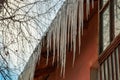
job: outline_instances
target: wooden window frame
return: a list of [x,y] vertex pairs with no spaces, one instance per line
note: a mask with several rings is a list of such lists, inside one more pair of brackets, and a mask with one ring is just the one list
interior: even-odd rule
[[108,0],[103,6],[103,0],[99,0],[99,53],[100,55],[103,51],[103,46],[104,48],[103,43],[104,45],[103,38],[103,18],[102,14],[105,12],[109,5],[109,7],[110,13],[109,11],[110,15],[109,13],[110,19],[110,23],[109,21],[110,24],[109,29],[110,35],[109,33],[110,40],[110,44],[112,42],[115,36],[115,32],[114,29],[115,31],[114,20],[115,20],[114,15],[114,2],[113,4],[114,0]]

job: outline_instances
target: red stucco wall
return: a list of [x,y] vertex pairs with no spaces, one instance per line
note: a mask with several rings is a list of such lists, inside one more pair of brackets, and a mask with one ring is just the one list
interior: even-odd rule
[[75,63],[73,68],[72,63],[72,52],[68,52],[67,57],[66,70],[65,77],[64,79],[61,77],[60,76],[60,68],[57,68],[55,72],[51,73],[49,79],[47,80],[86,80],[90,80],[90,69],[95,62],[97,61],[98,55],[98,14],[96,13],[90,21],[87,26],[84,30],[84,33],[82,38],[82,42],[80,56],[77,49],[77,51]]

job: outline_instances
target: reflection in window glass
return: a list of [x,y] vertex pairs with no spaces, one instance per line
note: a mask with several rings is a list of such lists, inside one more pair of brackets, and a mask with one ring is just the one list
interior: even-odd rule
[[102,4],[103,7],[107,2],[109,0],[102,0],[103,2],[102,1],[103,6]]
[[120,32],[120,0],[116,0],[115,5],[115,9],[114,7],[115,11],[114,9],[115,13],[115,36],[117,36]]
[[109,45],[110,41],[110,36],[109,38],[110,32],[109,31],[110,21],[110,17],[109,13],[110,15],[109,10],[109,6],[103,14],[102,13],[103,19],[103,50]]

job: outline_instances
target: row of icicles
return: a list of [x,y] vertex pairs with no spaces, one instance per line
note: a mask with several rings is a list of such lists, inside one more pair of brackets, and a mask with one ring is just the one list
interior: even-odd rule
[[[65,1],[65,2],[62,7],[58,13],[56,17],[52,23],[50,27],[50,29],[48,33],[47,34],[47,59],[46,63],[48,64],[49,50],[51,50],[51,46],[52,44],[53,53],[53,64],[55,60],[55,56],[57,56],[57,61],[60,62],[61,68],[61,74],[64,78],[65,70],[66,60],[66,56],[67,44],[70,44],[71,48],[73,52],[73,65],[74,65],[76,50],[76,37],[78,33],[79,39],[79,54],[80,52],[81,40],[81,36],[83,33],[83,28],[84,12],[84,0],[69,0]],[[87,19],[90,12],[90,0],[86,0],[86,11]],[[94,6],[94,0],[92,0],[92,9]],[[79,24],[79,26],[77,25],[77,21]],[[54,43],[51,44],[51,42],[52,42]],[[79,19],[79,22],[77,20]],[[79,17],[78,15],[79,13]]]
[[[73,52],[73,65],[74,65],[76,50],[76,37],[78,33],[79,38],[78,36],[79,42],[79,52],[80,54],[81,38],[81,37],[83,33],[83,29],[84,13],[84,0],[66,0],[59,11],[58,12],[55,18],[50,26],[47,35],[46,33],[47,37],[47,57],[46,64],[48,64],[49,53],[52,48],[53,50],[53,63],[55,62],[55,58],[57,55],[57,60],[60,64],[61,68],[61,76],[65,77],[65,70],[66,60],[66,56],[67,44],[69,43]],[[33,80],[34,76],[35,66],[38,60],[40,60],[41,52],[41,47],[43,46],[39,45],[38,46],[36,51],[35,49],[33,56],[32,55],[32,60],[28,61],[31,63],[26,64],[29,66],[25,68],[28,69],[25,73],[21,75],[19,80]],[[86,11],[87,19],[90,11],[90,0],[86,0]],[[94,6],[94,0],[92,0],[92,9]],[[77,26],[77,21],[80,24],[78,25]],[[25,76],[22,75],[26,74],[25,75]],[[79,13],[79,17],[78,15]],[[44,44],[43,42],[42,44]]]

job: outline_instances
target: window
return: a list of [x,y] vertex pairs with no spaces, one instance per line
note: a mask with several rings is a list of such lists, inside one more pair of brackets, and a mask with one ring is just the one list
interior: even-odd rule
[[120,32],[120,0],[115,0],[114,4],[115,4],[114,10],[115,16],[115,36],[117,36]]
[[105,51],[106,47],[110,44],[110,6],[108,5],[110,5],[108,0],[100,0],[100,14],[99,12],[100,17],[100,21],[99,24],[100,22],[99,29],[99,45],[100,45],[99,49],[99,53],[101,53],[104,49]]
[[104,6],[108,1],[109,0],[102,0],[102,6]]
[[103,53],[101,52],[104,51],[108,45],[112,42],[116,35],[117,36],[120,32],[120,0],[100,0],[99,3],[100,7],[99,12],[99,20],[100,18],[99,22],[100,20],[99,24],[100,22],[99,27],[99,53]]
[[110,43],[110,39],[109,34],[110,36],[110,30],[109,32],[110,28],[109,25],[110,27],[110,18],[109,7],[109,5],[103,13],[102,12],[103,21],[102,28],[103,26],[102,30],[103,28],[103,50],[105,50],[105,49]]

